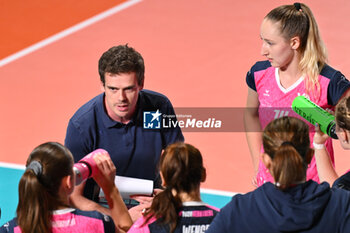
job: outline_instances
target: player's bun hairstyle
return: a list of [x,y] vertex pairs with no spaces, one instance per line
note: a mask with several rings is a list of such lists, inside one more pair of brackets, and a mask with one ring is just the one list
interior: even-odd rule
[[306,179],[306,172],[308,165],[311,161],[314,152],[312,148],[310,148],[309,127],[304,121],[293,117],[281,117],[270,122],[265,128],[263,134],[263,145],[265,153],[272,159],[271,172],[278,187],[283,190]]
[[293,5],[283,5],[276,8],[269,12],[264,18],[280,23],[280,30],[283,37],[288,41],[292,38],[296,36],[300,38],[300,43],[299,51],[301,55],[299,66],[306,78],[305,80],[306,90],[315,103],[320,97],[320,85],[318,81],[318,76],[327,61],[327,53],[326,48],[321,38],[317,24],[312,12],[308,6],[302,3],[296,3]]
[[52,211],[56,210],[61,206],[65,206],[60,199],[59,194],[59,189],[61,185],[62,178],[73,174],[73,158],[71,153],[67,148],[60,144],[55,142],[47,142],[36,147],[31,153],[27,161],[26,166],[27,167],[19,182],[19,200],[17,208],[17,221],[23,233],[46,233],[51,232],[51,221]]
[[162,224],[169,224],[170,228],[170,232],[174,232],[177,224],[179,211],[182,206],[182,202],[179,196],[180,193],[186,193],[190,196],[198,191],[200,187],[200,183],[205,181],[206,175],[206,170],[203,165],[202,155],[198,149],[191,145],[186,143],[179,142],[170,145],[166,148],[161,157],[159,165],[161,174],[162,174],[164,182],[165,190],[154,197],[151,207],[146,213],[146,223],[153,216],[157,218]]
[[335,117],[337,126],[344,129],[349,130],[350,130],[350,97],[343,97],[336,106],[335,113]]
[[105,85],[105,74],[106,72],[114,74],[128,73],[132,72],[136,72],[137,81],[139,86],[143,86],[145,69],[143,57],[134,48],[130,47],[126,43],[126,45],[115,46],[104,52],[100,59],[99,58],[98,69],[99,73],[101,82]]

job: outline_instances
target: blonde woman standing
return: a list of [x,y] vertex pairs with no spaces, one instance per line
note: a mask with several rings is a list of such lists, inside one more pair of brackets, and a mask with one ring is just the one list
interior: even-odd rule
[[[327,64],[326,49],[322,41],[315,18],[308,6],[302,3],[295,3],[291,5],[279,6],[268,13],[262,21],[260,35],[262,41],[261,54],[266,57],[266,61],[257,62],[249,71],[246,78],[248,86],[248,95],[244,120],[247,140],[254,167],[255,174],[253,180],[254,185],[260,186],[267,181],[273,182],[273,178],[260,159],[260,154],[263,152],[261,134],[263,128],[274,119],[284,116],[300,117],[290,109],[293,99],[300,95],[306,96],[321,107],[333,109],[341,97],[347,95],[350,86],[349,82],[342,73],[334,69]],[[320,182],[314,158],[307,169],[307,178]],[[325,145],[332,161],[334,163],[331,139],[328,139]],[[314,126],[309,123],[311,135],[314,131]]]

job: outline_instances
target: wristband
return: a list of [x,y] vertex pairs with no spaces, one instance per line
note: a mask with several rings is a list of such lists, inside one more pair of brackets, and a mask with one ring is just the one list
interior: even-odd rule
[[321,149],[325,148],[325,145],[323,144],[318,144],[314,142],[313,141],[313,145],[314,149]]

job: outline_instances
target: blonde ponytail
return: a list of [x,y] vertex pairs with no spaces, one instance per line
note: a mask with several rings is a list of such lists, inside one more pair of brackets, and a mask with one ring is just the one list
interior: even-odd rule
[[299,37],[300,43],[299,52],[301,56],[301,59],[299,63],[299,67],[305,77],[305,87],[307,93],[314,102],[318,102],[321,93],[318,77],[327,60],[327,51],[321,38],[317,24],[312,12],[308,6],[302,3],[296,5],[285,5],[277,7],[268,13],[265,18],[266,18],[275,22],[279,22],[281,26],[280,30],[283,37],[288,41],[295,36]]
[[319,100],[321,91],[319,82],[318,77],[322,69],[327,61],[327,51],[325,46],[321,38],[319,31],[318,26],[311,10],[304,4],[300,4],[302,5],[303,13],[307,15],[309,23],[309,29],[305,49],[302,53],[302,57],[299,64],[301,69],[306,76],[305,83],[307,93],[313,101],[317,102]]

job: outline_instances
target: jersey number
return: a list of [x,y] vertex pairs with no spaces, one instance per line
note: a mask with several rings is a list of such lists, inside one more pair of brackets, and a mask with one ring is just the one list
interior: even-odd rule
[[275,114],[274,119],[276,119],[284,116],[288,116],[289,112],[290,111],[278,110],[274,110]]

